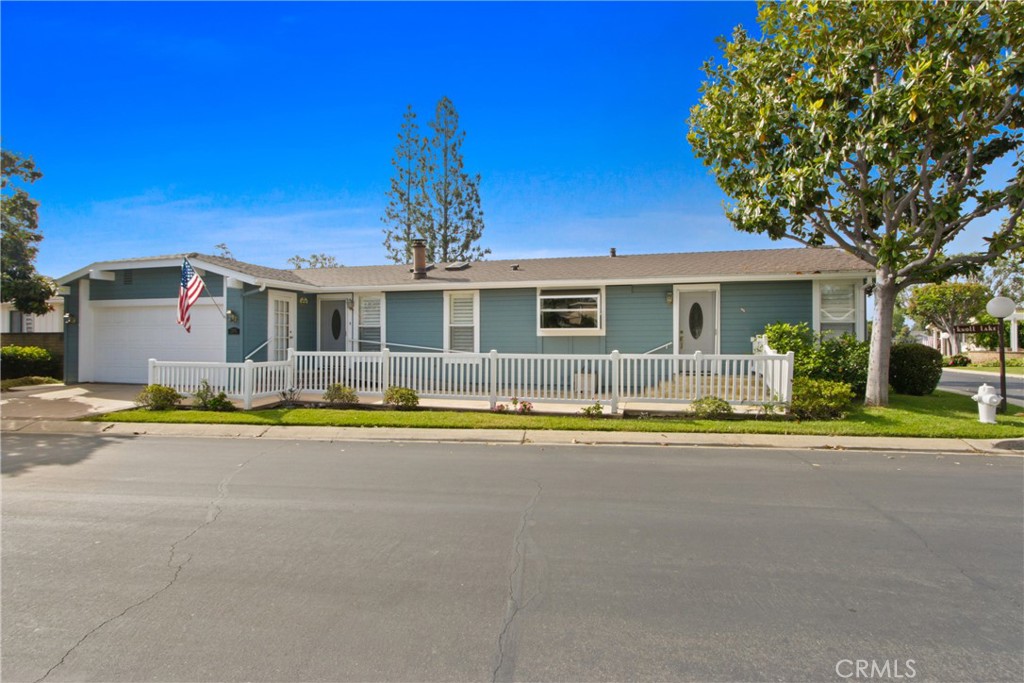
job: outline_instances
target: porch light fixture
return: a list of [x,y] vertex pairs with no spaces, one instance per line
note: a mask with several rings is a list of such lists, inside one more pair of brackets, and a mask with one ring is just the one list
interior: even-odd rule
[[307,297],[303,296],[298,298],[298,304],[305,305],[309,303],[309,299]]
[[63,317],[63,321],[65,325],[74,325],[78,323],[77,317],[74,313],[65,313]]
[[665,299],[665,301],[667,305],[671,305],[673,302],[673,293],[670,289],[670,291],[666,292]]
[[1006,381],[1005,347],[1004,332],[1004,320],[1015,313],[1016,303],[1008,297],[995,297],[986,303],[986,311],[998,320],[998,337],[1000,368],[1000,390],[1001,400],[999,408],[999,412],[1006,414],[1008,406],[1007,400]]
[[238,322],[239,318],[237,313],[231,309],[227,309],[225,313],[228,322],[234,323]]

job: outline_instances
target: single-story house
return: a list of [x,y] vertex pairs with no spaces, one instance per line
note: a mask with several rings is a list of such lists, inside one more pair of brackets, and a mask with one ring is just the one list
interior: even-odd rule
[[[485,261],[439,264],[368,266],[288,270],[270,268],[212,255],[192,253],[94,263],[61,278],[67,314],[65,367],[67,382],[146,382],[148,359],[229,362],[283,359],[289,347],[302,351],[448,351],[552,354],[663,353],[750,354],[752,338],[773,322],[808,323],[815,328],[866,337],[865,287],[874,273],[866,263],[835,247],[712,252],[606,256]],[[207,291],[191,309],[191,335],[175,323],[183,255],[206,282]]]

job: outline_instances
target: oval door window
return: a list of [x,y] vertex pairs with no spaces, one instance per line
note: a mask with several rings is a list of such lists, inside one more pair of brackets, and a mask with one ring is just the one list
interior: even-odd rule
[[331,332],[334,340],[340,339],[342,323],[340,311],[336,309],[331,318]]
[[693,303],[688,314],[689,331],[692,338],[696,340],[700,338],[703,328],[703,312],[699,303]]

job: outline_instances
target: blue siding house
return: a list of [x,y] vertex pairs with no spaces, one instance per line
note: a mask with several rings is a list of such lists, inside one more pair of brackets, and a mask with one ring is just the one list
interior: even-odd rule
[[[750,354],[752,338],[773,322],[808,323],[815,329],[865,336],[865,288],[874,272],[866,263],[836,248],[801,248],[722,252],[631,255],[491,261],[465,263],[348,267],[296,270],[275,269],[216,256],[193,253],[95,263],[60,278],[69,323],[65,328],[65,379],[69,382],[146,382],[148,359],[194,361],[259,361],[285,358],[288,348],[310,351],[376,350],[446,352],[458,351],[545,354],[663,353]],[[175,324],[181,262],[186,255],[203,278],[207,289],[192,309],[192,333]]]

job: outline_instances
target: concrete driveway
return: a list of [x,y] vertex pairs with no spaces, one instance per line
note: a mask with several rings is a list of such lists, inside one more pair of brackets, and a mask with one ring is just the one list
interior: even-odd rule
[[135,398],[142,389],[143,385],[90,383],[74,385],[46,385],[18,388],[3,392],[0,402],[0,414],[4,428],[18,428],[19,424],[43,420],[69,420],[121,410],[133,407]]

